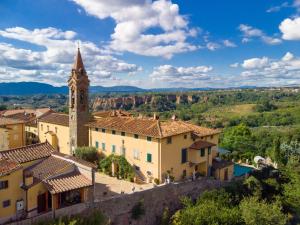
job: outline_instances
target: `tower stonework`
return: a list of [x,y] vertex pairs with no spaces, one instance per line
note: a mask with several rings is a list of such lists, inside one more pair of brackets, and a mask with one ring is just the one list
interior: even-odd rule
[[76,57],[68,82],[69,90],[69,128],[70,138],[69,142],[70,148],[70,154],[73,155],[76,148],[83,146],[88,146],[88,142],[89,134],[88,128],[86,125],[89,120],[89,99],[88,95],[89,91],[89,84],[90,82],[86,73],[79,48],[78,49]]

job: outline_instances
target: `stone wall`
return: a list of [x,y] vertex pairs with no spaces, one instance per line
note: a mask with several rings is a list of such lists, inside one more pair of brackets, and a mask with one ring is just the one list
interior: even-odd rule
[[[121,225],[153,225],[158,224],[164,209],[168,207],[171,213],[175,212],[181,206],[180,201],[181,196],[188,196],[195,200],[204,190],[210,190],[215,188],[219,188],[223,185],[220,181],[209,178],[203,178],[198,180],[181,183],[175,183],[159,186],[151,189],[133,193],[131,194],[115,196],[110,199],[96,201],[92,204],[80,204],[60,209],[55,211],[55,216],[57,217],[65,215],[71,215],[80,213],[85,214],[93,209],[101,210],[110,220],[112,224]],[[136,220],[131,218],[131,212],[133,207],[140,201],[143,202],[145,213],[140,219]],[[44,218],[41,216],[37,218],[25,220],[13,224],[18,225],[26,225],[49,217],[52,213],[47,213]]]

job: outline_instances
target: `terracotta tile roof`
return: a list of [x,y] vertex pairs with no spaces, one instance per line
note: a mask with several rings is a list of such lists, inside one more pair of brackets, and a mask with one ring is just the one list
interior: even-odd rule
[[20,120],[16,119],[8,118],[4,117],[0,117],[0,126],[11,125],[24,123],[25,121]]
[[188,148],[193,149],[200,150],[202,148],[206,148],[214,146],[216,146],[216,144],[200,140],[195,142]]
[[12,115],[21,113],[32,114],[36,115],[36,117],[38,117],[44,114],[53,111],[49,108],[39,108],[35,109],[18,109],[10,110],[0,111],[0,115],[6,116],[10,116]]
[[22,167],[20,164],[12,160],[8,159],[0,159],[0,177],[3,176],[7,175],[17,170]]
[[190,132],[194,132],[201,136],[205,136],[215,134],[220,132],[217,130],[201,127],[182,121],[177,120],[161,121],[156,119],[150,118],[128,117],[106,117],[104,118],[97,118],[92,122],[88,124],[89,127],[109,129],[119,131],[123,131],[129,133],[136,134],[158,138],[162,138],[166,137]]
[[62,158],[63,159],[67,160],[71,160],[78,163],[91,168],[97,168],[97,165],[94,164],[81,159],[73,156],[64,154],[60,152],[56,152],[52,153],[53,156],[57,156]]
[[46,115],[39,119],[39,122],[43,122],[47,123],[60,125],[68,127],[69,125],[69,116],[68,114],[56,113],[51,113],[47,115]]
[[44,183],[51,194],[55,194],[80,188],[92,186],[92,181],[87,178],[79,172],[77,171],[70,172],[72,173],[62,175],[51,179],[46,180],[42,183]]
[[22,113],[18,113],[5,116],[7,118],[15,119],[20,120],[25,122],[29,122],[36,119],[36,116],[34,114],[30,114],[21,112]]
[[230,166],[234,164],[233,162],[221,159],[213,159],[212,166],[214,169],[219,169],[224,168]]
[[29,167],[24,170],[24,172],[28,173],[29,172],[33,175],[35,182],[33,183],[37,183],[49,178],[55,175],[58,175],[64,172],[69,171],[73,171],[75,168],[74,164],[65,160],[63,160],[53,156],[51,156],[47,158],[36,164]]
[[0,151],[0,159],[4,158],[13,160],[19,163],[24,163],[39,159],[45,158],[50,156],[52,152],[56,151],[55,150],[50,144],[46,142],[47,143],[41,143],[22,147],[3,151]]

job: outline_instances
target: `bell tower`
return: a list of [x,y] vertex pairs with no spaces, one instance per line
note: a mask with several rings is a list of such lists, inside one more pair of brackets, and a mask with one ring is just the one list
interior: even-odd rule
[[86,72],[84,66],[79,47],[78,49],[76,57],[68,82],[69,90],[69,129],[70,137],[69,142],[70,150],[70,154],[73,155],[76,148],[83,146],[88,146],[89,138],[88,131],[88,127],[85,126],[89,119],[89,100],[88,96],[89,88],[89,80]]

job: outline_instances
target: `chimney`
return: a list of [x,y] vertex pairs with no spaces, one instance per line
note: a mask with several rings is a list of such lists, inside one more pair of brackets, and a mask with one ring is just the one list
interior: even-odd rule
[[26,171],[24,174],[24,182],[25,186],[29,186],[29,185],[33,184],[33,173],[30,171]]

